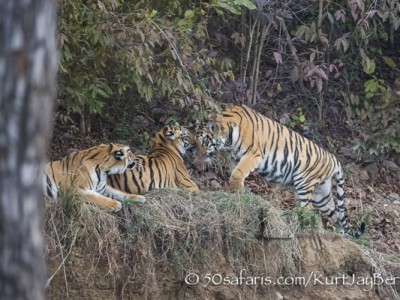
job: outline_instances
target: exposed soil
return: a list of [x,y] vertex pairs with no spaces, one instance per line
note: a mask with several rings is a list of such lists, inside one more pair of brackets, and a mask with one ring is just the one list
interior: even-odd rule
[[[237,284],[240,280],[234,281],[240,274],[235,273],[232,267],[220,253],[210,253],[214,258],[214,264],[190,270],[199,276],[199,284],[191,285],[185,283],[185,274],[178,274],[169,268],[162,265],[156,266],[155,279],[151,286],[144,287],[145,293],[124,293],[124,283],[126,279],[121,273],[118,280],[109,273],[109,267],[104,261],[98,261],[98,265],[92,265],[91,261],[85,259],[85,254],[88,250],[83,247],[77,248],[72,254],[68,262],[68,273],[58,272],[47,291],[48,299],[64,299],[68,297],[72,299],[161,299],[217,299],[221,300],[230,299],[374,299],[393,299],[400,287],[400,283],[391,281],[384,287],[377,277],[376,285],[370,286],[369,282],[364,285],[361,280],[370,281],[374,274],[374,265],[364,257],[365,255],[349,240],[333,235],[316,235],[299,237],[299,245],[302,255],[300,265],[301,273],[292,275],[288,274],[283,278],[279,278],[280,270],[276,263],[260,253],[260,265],[264,265],[266,272],[255,274],[243,273],[244,278],[242,284]],[[391,263],[392,272],[398,275],[400,270],[399,264]],[[59,260],[50,264],[50,274],[60,262]],[[222,278],[230,278],[231,284],[219,284]],[[211,283],[205,287],[208,273],[216,284]],[[265,285],[261,284],[261,279],[256,280],[256,276],[265,276]],[[267,283],[267,277],[271,279],[272,283]],[[284,280],[281,284],[276,283],[277,280]],[[309,284],[304,283],[311,277]],[[353,283],[353,274],[357,283]],[[292,284],[296,279],[298,284]],[[390,288],[394,290],[390,295]]]

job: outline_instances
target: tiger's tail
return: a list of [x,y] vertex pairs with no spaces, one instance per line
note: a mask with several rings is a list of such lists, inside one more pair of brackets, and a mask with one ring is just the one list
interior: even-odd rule
[[365,224],[363,221],[361,224],[359,230],[351,229],[348,224],[344,209],[344,183],[343,174],[341,169],[340,167],[336,174],[337,190],[337,202],[336,209],[338,213],[339,219],[340,224],[344,231],[344,233],[356,238],[357,238],[363,235],[365,231]]

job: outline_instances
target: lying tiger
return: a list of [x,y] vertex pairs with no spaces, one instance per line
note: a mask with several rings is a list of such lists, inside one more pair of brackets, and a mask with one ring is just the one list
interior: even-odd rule
[[[238,162],[231,174],[228,186],[231,191],[243,192],[244,180],[252,171],[256,171],[268,181],[285,185],[293,185],[302,208],[310,202],[319,210],[335,222],[339,221],[345,233],[355,237],[361,236],[365,230],[365,223],[361,224],[360,230],[353,230],[348,226],[344,210],[344,182],[341,164],[336,157],[299,134],[243,105],[227,108],[219,114],[210,116],[210,123],[216,136],[231,154],[234,159]],[[337,181],[337,205],[331,198],[331,183],[333,177]]]
[[141,203],[145,202],[145,197],[130,193],[128,194],[115,189],[106,184],[107,175],[123,173],[129,168],[134,168],[137,164],[136,156],[131,151],[129,146],[111,143],[109,144],[104,144],[81,151],[74,151],[60,160],[49,162],[46,166],[46,173],[45,190],[48,197],[56,199],[59,195],[60,188],[64,186],[69,186],[77,189],[77,194],[89,201],[97,204],[101,207],[114,212],[119,211],[122,206],[120,201],[131,200]]
[[121,174],[116,174],[108,176],[107,181],[109,185],[122,191],[132,193],[143,194],[153,189],[170,188],[182,188],[194,192],[199,190],[198,186],[191,179],[183,160],[183,155],[185,155],[187,149],[191,146],[188,129],[167,125],[156,134],[154,143],[150,150],[148,155],[137,155],[139,167],[125,172]]

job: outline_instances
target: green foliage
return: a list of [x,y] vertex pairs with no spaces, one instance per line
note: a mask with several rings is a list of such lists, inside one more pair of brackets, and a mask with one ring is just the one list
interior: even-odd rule
[[387,56],[384,56],[382,57],[384,61],[389,67],[394,69],[394,68],[398,67],[397,66],[391,57]]
[[151,137],[148,132],[142,132],[136,136],[135,140],[139,146],[139,148],[143,151],[145,151],[149,150],[151,142]]
[[303,229],[320,229],[323,227],[322,224],[321,217],[313,210],[305,208],[301,208],[299,204],[297,204],[292,210],[288,212],[289,217],[290,216],[294,216],[298,220],[300,228]]
[[100,111],[104,104],[104,99],[110,97],[113,93],[108,83],[104,69],[105,49],[110,46],[109,41],[106,36],[101,35],[103,25],[98,23],[98,19],[102,20],[106,18],[106,12],[101,10],[98,17],[93,13],[93,9],[97,8],[95,4],[87,6],[80,1],[64,1],[59,11],[63,18],[60,18],[60,33],[61,59],[59,75],[60,77],[60,92],[61,100],[60,104],[70,112],[74,112],[83,115],[86,108],[91,113],[95,113]]
[[349,119],[357,119],[362,126],[359,129],[363,140],[356,143],[354,150],[360,151],[364,151],[368,150],[370,154],[380,154],[390,151],[394,151],[400,154],[400,121],[399,117],[400,107],[400,97],[386,84],[384,80],[374,78],[364,82],[364,93],[359,96],[352,94],[348,96],[344,94],[346,112]]
[[[291,69],[291,78],[293,83],[298,83],[303,92],[306,88],[320,93],[318,106],[321,112],[328,97],[335,99],[338,92],[343,92],[343,87],[348,86],[345,98],[345,109],[349,120],[354,124],[358,124],[359,135],[363,140],[358,143],[358,149],[365,149],[374,154],[390,151],[398,151],[400,141],[398,132],[400,128],[399,109],[399,98],[393,94],[400,89],[394,85],[392,76],[388,76],[397,66],[394,56],[387,55],[384,50],[395,48],[395,40],[398,36],[397,30],[400,25],[400,8],[397,1],[390,0],[378,5],[376,1],[370,0],[363,1],[341,1],[331,2],[325,6],[323,1],[310,1],[307,13],[295,15],[302,22],[296,22],[288,29],[296,38],[293,42],[293,48],[290,53],[296,63]],[[285,9],[295,13],[288,3]],[[309,88],[303,84],[309,82]]]
[[[56,201],[61,201],[63,210],[63,212],[68,219],[74,219],[78,213],[82,204],[83,198],[83,197],[78,194],[77,191],[76,185],[77,175],[72,178],[71,183],[60,186],[58,198],[61,199]],[[53,199],[49,201],[54,201]]]
[[178,118],[175,116],[171,116],[170,118],[169,116],[165,122],[166,125],[176,126],[180,126]]
[[[189,107],[198,115],[203,115],[206,107],[216,108],[214,100],[254,104],[258,101],[266,101],[277,95],[294,94],[306,105],[311,116],[316,105],[319,118],[323,118],[326,108],[338,106],[340,91],[348,95],[344,105],[349,121],[359,126],[359,133],[366,148],[379,152],[399,149],[398,135],[399,123],[396,119],[398,100],[391,96],[399,89],[393,85],[393,76],[386,76],[390,72],[396,73],[398,63],[397,56],[392,51],[399,34],[400,18],[400,8],[395,0],[388,0],[382,5],[373,0],[357,1],[321,1],[278,1],[274,2],[243,0],[214,0],[206,2],[191,2],[180,0],[159,1],[155,0],[131,1],[124,0],[84,1],[73,0],[61,2],[59,10],[60,18],[60,44],[61,54],[59,94],[60,104],[64,115],[79,114],[86,123],[92,113],[102,113],[105,104],[119,97],[128,101],[151,101],[157,98],[181,107]],[[305,114],[298,112],[293,116],[293,126],[301,124]],[[284,106],[284,96],[277,105]],[[299,5],[308,9],[299,9]]]
[[132,133],[130,126],[124,125],[119,126],[115,131],[114,129],[113,136],[117,139],[125,139],[129,138],[129,137]]
[[366,96],[366,98],[371,98],[375,96],[381,95],[385,93],[386,93],[387,89],[385,85],[384,84],[383,80],[378,80],[374,78],[365,82],[364,84]]
[[376,66],[375,62],[372,58],[371,60],[367,59],[369,60],[364,64],[363,69],[363,70],[366,74],[370,74],[374,73]]
[[241,9],[242,7],[246,7],[247,9],[252,10],[256,9],[256,7],[253,3],[252,1],[246,0],[212,0],[210,3],[210,7],[214,8],[219,16],[224,16],[224,11],[227,11],[231,13],[236,15],[240,15],[241,13]]
[[353,239],[353,242],[361,246],[365,247],[370,248],[372,247],[372,243],[371,240],[370,240],[364,235],[356,239]]
[[296,112],[291,115],[291,120],[289,124],[288,125],[289,127],[294,128],[299,126],[303,124],[304,124],[305,120],[306,120],[302,108],[297,108]]
[[[86,114],[101,113],[105,102],[114,97],[137,94],[139,101],[149,101],[156,97],[169,99],[182,106],[192,106],[198,110],[201,105],[212,105],[211,95],[218,96],[222,81],[230,74],[231,60],[208,55],[209,45],[205,43],[207,19],[203,17],[205,11],[200,7],[184,7],[184,1],[165,1],[162,5],[158,2],[159,11],[149,8],[152,1],[133,2],[129,1],[91,1],[85,2],[73,0],[62,2],[59,9],[60,19],[60,41],[61,52],[59,97],[61,106],[69,113],[77,113],[83,117]],[[247,1],[237,1],[239,5],[245,5]]]

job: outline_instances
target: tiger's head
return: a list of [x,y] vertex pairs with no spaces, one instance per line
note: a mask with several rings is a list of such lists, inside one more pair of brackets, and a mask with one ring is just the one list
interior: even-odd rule
[[213,133],[209,129],[205,123],[197,123],[187,127],[183,127],[182,131],[183,133],[183,139],[186,150],[194,156],[194,161],[199,163],[203,163],[210,164],[212,155],[214,154],[217,149],[216,144]]
[[162,147],[171,147],[176,149],[182,156],[185,155],[186,151],[184,139],[184,134],[181,129],[181,127],[174,125],[167,125],[157,133],[155,138],[155,142],[152,148],[153,150]]
[[93,155],[93,159],[99,160],[98,166],[105,172],[108,174],[119,174],[125,172],[126,169],[131,169],[137,166],[138,162],[135,154],[131,150],[129,146],[121,144],[112,143],[108,144],[102,144],[96,147],[99,154]]
[[174,141],[180,138],[182,134],[180,127],[175,125],[167,125],[161,130],[162,132],[162,134],[161,135],[168,139],[172,141]]
[[217,149],[217,142],[212,131],[208,128],[206,124],[202,124],[196,128],[195,133],[195,146],[196,154],[199,158],[204,159],[208,162],[209,162],[211,157],[213,156]]
[[209,117],[208,127],[215,137],[217,148],[218,149],[222,148],[224,145],[229,146],[232,144],[232,138],[238,129],[239,122],[234,118],[235,116],[228,113],[224,112],[216,114],[210,114]]

